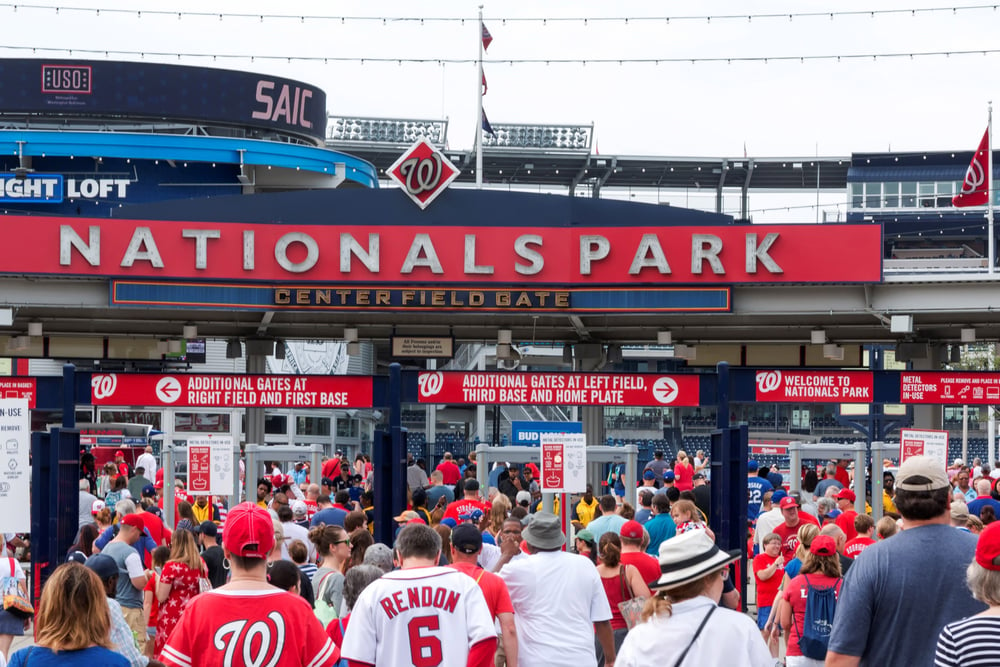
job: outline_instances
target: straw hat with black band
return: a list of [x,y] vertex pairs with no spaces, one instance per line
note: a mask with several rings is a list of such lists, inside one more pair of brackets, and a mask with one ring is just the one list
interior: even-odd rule
[[661,576],[658,580],[650,585],[650,589],[669,590],[693,582],[725,567],[739,558],[741,554],[740,550],[724,551],[720,549],[704,530],[693,530],[664,541],[659,548],[659,560]]

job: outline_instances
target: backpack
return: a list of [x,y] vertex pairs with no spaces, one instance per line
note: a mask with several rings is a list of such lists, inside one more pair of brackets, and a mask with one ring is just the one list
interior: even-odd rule
[[799,647],[803,656],[817,660],[823,660],[826,655],[837,603],[842,578],[837,581],[835,585],[823,588],[816,588],[810,585],[807,575],[803,575],[806,581],[807,589],[806,605],[803,626],[799,632]]

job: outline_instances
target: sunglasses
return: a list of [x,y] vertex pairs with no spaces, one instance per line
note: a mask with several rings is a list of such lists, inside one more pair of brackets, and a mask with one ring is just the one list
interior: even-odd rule
[[343,544],[350,545],[351,543],[350,539],[344,539],[346,540],[334,541],[335,545],[339,544]]

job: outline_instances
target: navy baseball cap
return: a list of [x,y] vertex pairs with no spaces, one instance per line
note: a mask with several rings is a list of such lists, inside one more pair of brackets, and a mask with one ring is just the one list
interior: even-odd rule
[[457,526],[452,530],[452,544],[456,550],[466,554],[473,554],[478,552],[482,547],[483,542],[482,535],[476,527],[472,524],[465,523]]
[[96,554],[89,557],[85,562],[85,566],[95,572],[101,580],[106,580],[119,575],[119,569],[114,559],[106,554]]
[[673,471],[668,470],[664,472],[664,479],[667,481],[674,481],[675,479],[675,475]]
[[147,484],[142,488],[141,493],[141,497],[148,497],[152,498],[156,495],[154,486],[151,484]]
[[655,479],[655,473],[651,470],[645,470],[643,474],[643,479],[646,480],[651,480]]

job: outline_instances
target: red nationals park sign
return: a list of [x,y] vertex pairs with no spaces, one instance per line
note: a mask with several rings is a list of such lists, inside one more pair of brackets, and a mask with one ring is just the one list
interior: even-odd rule
[[797,371],[763,370],[756,373],[756,401],[761,402],[792,402],[821,403],[832,402],[869,403],[873,401],[873,374],[865,371]]
[[532,404],[638,406],[696,406],[700,404],[700,383],[697,375],[613,374],[583,373],[504,372],[464,372],[430,371],[418,375],[418,399],[420,403],[451,404],[496,404],[515,405]]
[[930,404],[977,404],[982,405],[1000,403],[1000,373],[903,372],[900,376],[901,383],[900,392],[901,403]]
[[2,273],[228,281],[281,285],[284,281],[311,281],[334,285],[350,282],[372,285],[424,283],[428,285],[495,284],[509,288],[518,285],[711,285],[797,283],[881,282],[881,226],[872,224],[630,227],[408,226],[357,224],[336,219],[337,224],[266,224],[90,219],[8,215],[3,221],[20,239],[17,252],[3,258]]
[[118,374],[93,374],[92,379],[92,405],[151,405],[185,407],[260,407],[321,408],[325,407],[358,408],[372,408],[372,378],[367,376],[296,376],[264,375]]

